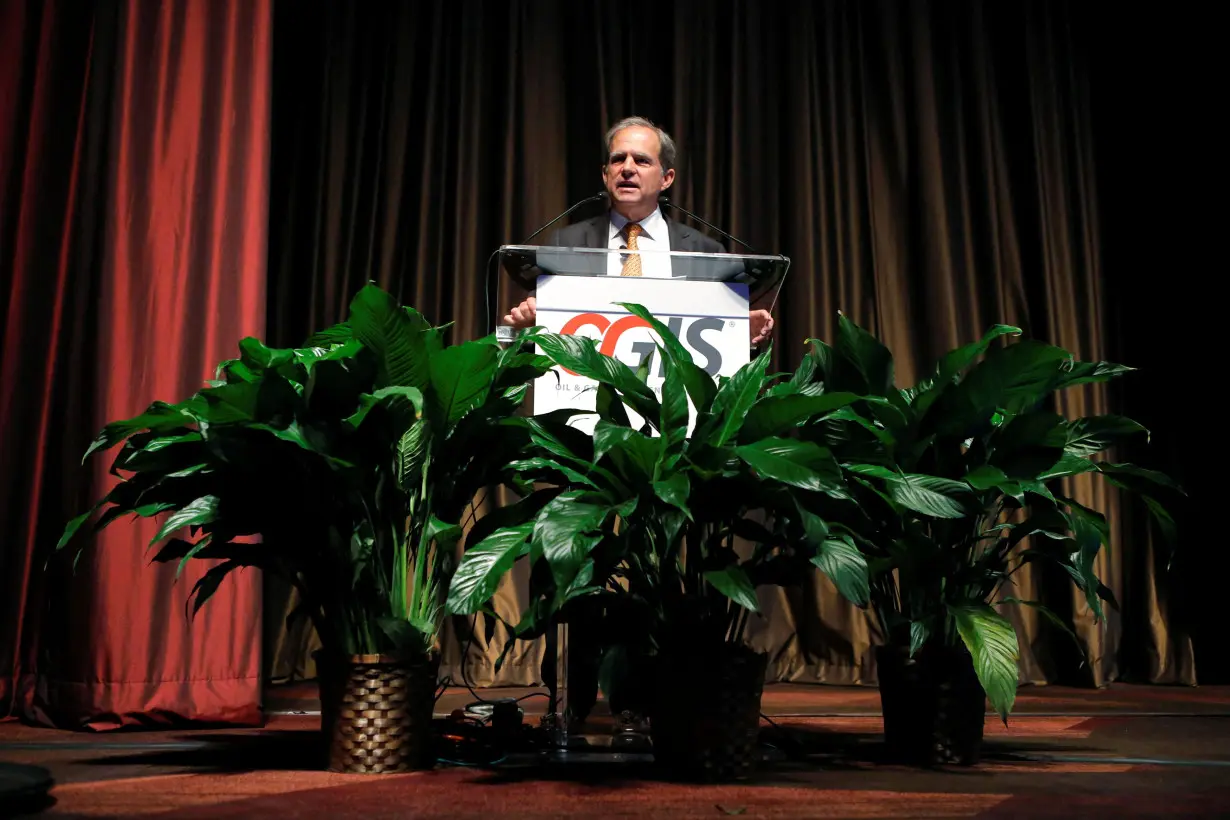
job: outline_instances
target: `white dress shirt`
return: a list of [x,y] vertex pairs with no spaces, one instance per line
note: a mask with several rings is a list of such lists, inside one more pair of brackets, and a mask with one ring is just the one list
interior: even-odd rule
[[[637,239],[638,251],[670,251],[668,226],[660,208],[656,208],[649,216],[640,221],[642,231]],[[661,253],[642,254],[642,277],[670,278],[672,274],[670,258]],[[614,250],[626,250],[627,244],[623,232],[625,225],[630,221],[617,212],[612,210],[610,216],[608,247]],[[623,268],[624,255],[612,253],[608,258],[608,275],[620,276]]]

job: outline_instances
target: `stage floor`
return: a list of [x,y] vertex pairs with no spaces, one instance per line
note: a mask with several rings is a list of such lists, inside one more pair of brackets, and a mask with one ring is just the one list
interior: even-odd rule
[[[337,775],[319,771],[313,756],[318,718],[310,714],[318,708],[311,685],[273,689],[268,696],[269,723],[262,729],[168,730],[98,734],[74,733],[0,722],[0,761],[44,767],[54,776],[53,802],[38,815],[48,817],[230,818],[256,816],[474,818],[493,816],[536,818],[613,817],[685,818],[722,816],[825,818],[1117,817],[1230,817],[1230,687],[1154,687],[1117,685],[1101,690],[1025,686],[1008,726],[988,717],[983,763],[971,769],[922,770],[877,764],[881,728],[875,689],[790,685],[770,686],[764,697],[764,739],[778,748],[751,781],[734,786],[704,787],[658,782],[644,763],[584,760],[571,764],[504,765],[493,769],[441,768],[431,773],[390,776]],[[463,689],[448,692],[438,704],[442,713],[475,700]],[[525,696],[541,690],[486,689],[478,692],[483,698]],[[544,697],[522,700],[530,723],[542,709]],[[592,728],[601,742],[602,718]]]

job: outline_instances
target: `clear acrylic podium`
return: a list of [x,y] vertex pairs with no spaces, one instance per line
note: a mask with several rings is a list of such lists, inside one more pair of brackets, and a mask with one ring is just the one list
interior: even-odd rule
[[782,283],[789,269],[790,258],[780,255],[745,255],[739,254],[652,250],[634,251],[621,249],[520,245],[503,245],[498,250],[502,266],[512,279],[527,290],[536,290],[540,275],[599,277],[618,274],[618,270],[630,255],[640,255],[644,278],[666,278],[696,281],[737,283],[748,285],[750,300],[756,301]]
[[[600,338],[599,349],[635,368],[656,349],[647,325],[614,303],[625,302],[642,304],[673,331],[701,366],[713,376],[729,376],[750,359],[749,306],[778,291],[791,263],[786,256],[521,245],[505,245],[498,249],[502,267],[518,285],[537,294],[538,325],[556,333],[583,333]],[[546,631],[545,663],[554,663],[555,676],[549,687],[548,721],[554,724],[556,741],[565,748],[573,744],[568,692],[568,625],[560,623]],[[534,414],[576,406],[582,390],[555,391],[581,378],[556,370],[539,380],[552,383],[534,385]],[[641,256],[641,277],[620,277],[622,266],[633,254]],[[659,370],[650,368],[648,387],[661,389]]]

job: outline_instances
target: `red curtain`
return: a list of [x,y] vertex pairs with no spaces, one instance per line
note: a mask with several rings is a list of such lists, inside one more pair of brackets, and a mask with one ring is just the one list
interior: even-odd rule
[[260,577],[253,571],[235,574],[193,620],[185,607],[188,591],[208,566],[192,565],[176,581],[173,566],[151,565],[145,546],[155,529],[152,522],[116,522],[72,572],[70,556],[50,556],[64,523],[106,491],[108,457],[81,466],[79,457],[105,422],[134,415],[155,399],[175,401],[196,390],[245,335],[262,335],[264,324],[271,6],[260,0],[95,3],[91,8],[68,2],[5,2],[0,37],[0,297],[5,320],[0,368],[0,469],[5,470],[0,515],[0,709],[45,723],[100,729],[185,720],[254,724],[260,721]]

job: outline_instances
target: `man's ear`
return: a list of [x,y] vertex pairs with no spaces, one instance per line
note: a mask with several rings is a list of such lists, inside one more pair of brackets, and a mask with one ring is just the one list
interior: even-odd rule
[[662,184],[660,191],[664,191],[672,185],[675,177],[675,170],[673,168],[664,173]]

